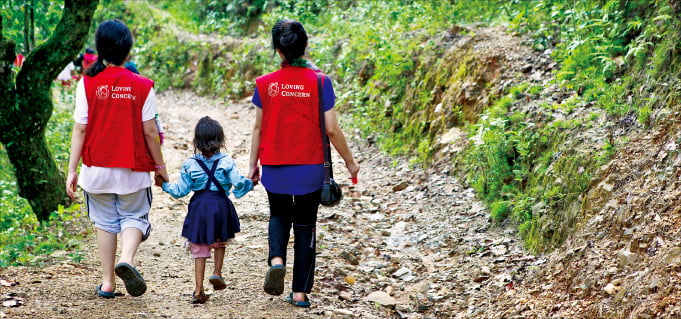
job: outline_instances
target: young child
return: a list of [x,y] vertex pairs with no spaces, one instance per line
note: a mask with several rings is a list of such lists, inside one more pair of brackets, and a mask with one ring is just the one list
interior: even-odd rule
[[209,297],[205,294],[203,284],[206,260],[211,254],[211,247],[215,252],[215,265],[213,275],[208,279],[215,290],[221,290],[226,288],[226,284],[221,274],[225,252],[225,243],[240,231],[240,223],[235,209],[228,196],[231,189],[236,198],[240,198],[253,189],[253,182],[240,174],[233,159],[219,150],[224,147],[225,139],[224,133],[220,124],[206,115],[197,122],[193,143],[196,150],[200,151],[184,162],[181,168],[180,180],[176,183],[170,183],[157,179],[156,184],[161,185],[163,190],[175,198],[183,197],[193,190],[193,195],[188,206],[188,212],[183,225],[182,236],[186,238],[190,244],[191,257],[195,263],[195,289],[193,293],[192,303],[205,303]]

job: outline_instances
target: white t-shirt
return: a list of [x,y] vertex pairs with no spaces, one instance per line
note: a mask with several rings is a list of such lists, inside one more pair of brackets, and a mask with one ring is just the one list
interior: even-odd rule
[[68,81],[72,79],[72,77],[71,70],[72,72],[75,68],[71,61],[69,62],[62,71],[58,74],[57,79],[63,81]]
[[[151,186],[152,183],[149,172],[141,172],[133,171],[128,168],[116,168],[89,166],[82,164],[78,181],[79,186],[89,193],[102,193],[129,194]],[[77,83],[76,94],[76,106],[73,117],[76,123],[83,124],[88,124],[88,104],[84,87],[83,78]],[[156,114],[156,99],[154,90],[152,87],[142,108],[142,121],[146,121],[154,119]]]

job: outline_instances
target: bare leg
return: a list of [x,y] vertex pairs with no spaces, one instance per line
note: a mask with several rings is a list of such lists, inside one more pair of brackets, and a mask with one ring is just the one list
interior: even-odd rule
[[194,259],[195,263],[195,290],[194,292],[196,296],[200,295],[204,291],[203,282],[205,273],[206,259],[208,258],[203,257],[199,257]]
[[97,228],[97,238],[99,254],[102,268],[102,273],[103,277],[101,290],[107,292],[113,292],[115,289],[115,284],[114,263],[117,244],[117,234],[107,232],[101,229]]
[[281,257],[273,257],[271,260],[271,265],[283,265],[283,258]]
[[304,292],[294,292],[293,295],[293,300],[296,301],[305,301],[306,295]]
[[122,233],[121,236],[122,245],[121,250],[121,255],[118,262],[120,263],[124,262],[134,266],[133,261],[138,248],[143,236],[141,231],[136,228],[125,228]]
[[222,270],[224,261],[225,251],[225,247],[220,247],[222,248],[215,248],[214,251],[214,273],[213,273],[215,276],[222,277]]

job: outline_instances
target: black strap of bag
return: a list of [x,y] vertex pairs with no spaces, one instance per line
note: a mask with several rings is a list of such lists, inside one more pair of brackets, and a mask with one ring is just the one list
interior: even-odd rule
[[330,181],[333,177],[332,165],[330,148],[329,139],[326,133],[325,119],[324,114],[323,92],[322,81],[323,81],[321,72],[317,72],[318,93],[319,103],[319,118],[322,142],[324,157],[325,176],[324,183],[330,183]]

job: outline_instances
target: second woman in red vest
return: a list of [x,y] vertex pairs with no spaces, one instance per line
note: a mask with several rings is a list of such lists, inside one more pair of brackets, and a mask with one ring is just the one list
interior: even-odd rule
[[[77,86],[71,149],[66,186],[68,196],[75,198],[77,185],[83,188],[89,216],[97,229],[97,240],[102,269],[102,283],[95,288],[98,296],[112,299],[115,295],[115,274],[122,279],[129,294],[133,296],[142,295],[146,290],[146,282],[132,264],[140,242],[148,238],[151,228],[148,216],[151,205],[151,181],[149,172],[153,171],[164,180],[168,179],[160,146],[158,130],[155,122],[156,100],[152,81],[122,67],[129,56],[133,41],[130,30],[122,21],[108,19],[99,26],[95,35],[96,46],[99,53],[98,59],[88,70]],[[116,264],[117,234],[121,234],[121,254]],[[76,169],[82,157],[80,180]]]
[[[294,233],[294,254],[292,292],[286,297],[286,301],[298,307],[310,307],[308,296],[314,282],[316,236],[315,231],[318,209],[324,176],[324,158],[319,119],[320,112],[317,79],[317,69],[303,58],[308,42],[306,31],[300,22],[292,20],[283,20],[276,23],[272,29],[273,47],[282,59],[281,69],[258,78],[252,102],[257,106],[251,149],[249,178],[257,182],[260,178],[260,164],[262,168],[262,183],[267,191],[270,206],[268,270],[265,277],[264,289],[268,294],[277,295],[283,294],[286,269],[286,252],[291,227]],[[353,157],[337,121],[334,109],[335,96],[330,79],[323,74],[322,81],[323,108],[326,130],[331,142],[343,159],[352,178],[356,180],[360,167]]]

